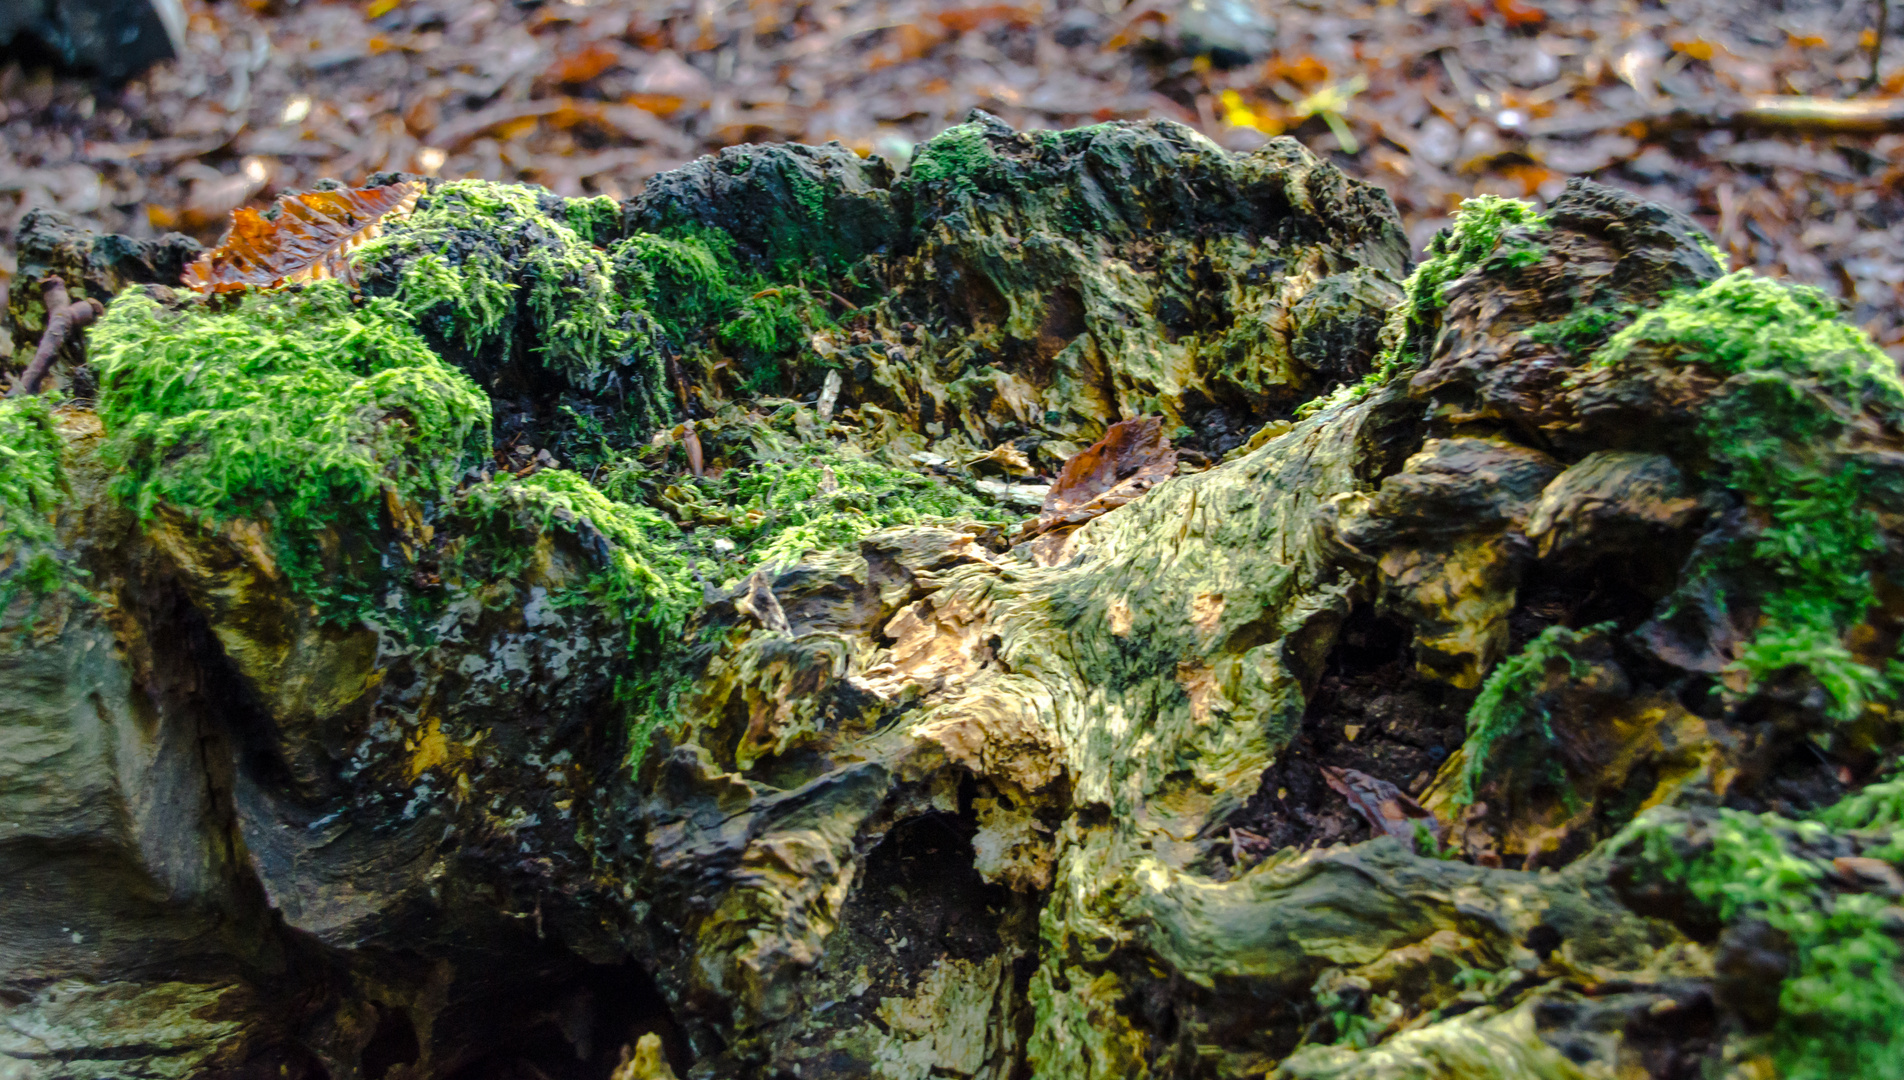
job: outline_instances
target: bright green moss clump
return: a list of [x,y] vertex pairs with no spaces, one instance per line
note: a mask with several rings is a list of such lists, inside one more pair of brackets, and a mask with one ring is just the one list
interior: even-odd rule
[[56,553],[57,540],[52,519],[67,490],[61,463],[61,441],[53,426],[50,411],[44,398],[0,398],[0,612],[4,612],[20,595],[45,596],[69,581],[69,572]]
[[90,337],[92,362],[99,375],[98,411],[108,433],[107,460],[121,471],[114,491],[144,518],[163,504],[217,523],[244,516],[273,522],[283,570],[296,588],[331,618],[345,620],[378,607],[377,584],[383,577],[376,552],[349,541],[378,533],[387,495],[412,504],[437,504],[450,497],[464,469],[487,454],[490,403],[466,376],[438,359],[393,300],[354,303],[343,284],[328,282],[293,292],[251,293],[234,306],[197,300],[168,310],[136,290],[117,297]]
[[671,237],[640,233],[618,244],[612,251],[616,285],[623,293],[639,297],[677,346],[691,340],[706,328],[726,318],[739,304],[743,294],[734,279],[737,272],[731,240],[722,233],[710,231]]
[[733,362],[741,394],[752,395],[790,390],[799,382],[795,365],[815,330],[835,326],[835,320],[815,291],[820,285],[793,274],[794,280],[777,283],[742,266],[730,238],[715,230],[684,229],[671,236],[639,234],[619,243],[611,253],[617,287],[652,313],[677,350],[711,347]]
[[1808,670],[1830,695],[1838,718],[1851,719],[1873,698],[1895,696],[1895,680],[1855,659],[1841,640],[1846,629],[1861,620],[1876,600],[1868,563],[1885,542],[1869,500],[1875,479],[1862,457],[1833,451],[1834,442],[1859,418],[1852,410],[1872,412],[1894,424],[1904,420],[1904,389],[1891,362],[1862,332],[1841,322],[1831,300],[1812,288],[1787,286],[1741,271],[1672,298],[1615,335],[1594,357],[1597,364],[1617,364],[1642,351],[1705,366],[1727,380],[1705,406],[1700,430],[1718,480],[1742,496],[1765,522],[1754,540],[1724,554],[1701,571],[1721,570],[1759,585],[1764,622],[1738,663],[1758,681],[1794,666]]
[[666,382],[652,323],[644,309],[616,288],[610,256],[594,244],[612,239],[619,230],[619,208],[609,199],[566,200],[529,186],[465,180],[442,184],[419,200],[416,211],[360,250],[356,258],[371,292],[394,285],[395,298],[426,332],[466,349],[468,369],[486,383],[512,361],[556,375],[573,390],[614,394],[635,437],[644,437],[670,416]]
[[1383,334],[1385,348],[1377,362],[1377,375],[1418,358],[1427,330],[1446,301],[1442,293],[1445,286],[1470,272],[1497,260],[1505,267],[1525,266],[1539,259],[1542,250],[1528,241],[1503,243],[1511,229],[1544,230],[1547,220],[1525,201],[1485,195],[1462,201],[1449,228],[1433,236],[1426,257],[1404,283],[1404,300],[1392,313]]
[[1829,852],[1837,850],[1832,829],[1860,828],[1887,845],[1870,853],[1895,860],[1901,848],[1897,821],[1898,783],[1872,787],[1804,822],[1723,809],[1709,825],[1706,840],[1688,856],[1681,850],[1686,831],[1682,822],[1655,815],[1638,820],[1625,836],[1637,840],[1640,864],[1653,874],[1681,887],[1725,923],[1758,918],[1789,938],[1795,968],[1779,987],[1779,1017],[1772,1035],[1773,1051],[1785,1080],[1889,1080],[1904,1074],[1904,989],[1896,973],[1904,952],[1890,930],[1890,901],[1880,894],[1835,891]]
[[996,161],[996,156],[981,127],[975,123],[967,123],[948,128],[917,148],[910,164],[908,178],[923,183],[948,182],[956,189],[969,194],[977,190],[974,177]]

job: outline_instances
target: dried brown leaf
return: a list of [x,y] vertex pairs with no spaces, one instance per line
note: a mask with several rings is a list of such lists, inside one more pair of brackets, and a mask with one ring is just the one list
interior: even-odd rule
[[419,182],[409,181],[377,187],[310,192],[279,197],[274,220],[248,207],[233,211],[232,227],[219,246],[203,255],[186,269],[182,283],[203,292],[229,292],[251,287],[270,287],[335,278],[354,280],[349,255],[364,243],[381,235],[384,222],[408,216],[425,187]]
[[546,71],[544,76],[554,82],[564,84],[582,84],[590,82],[605,72],[621,63],[622,57],[618,50],[603,42],[589,42],[578,50],[558,56]]
[[1108,428],[1104,438],[1066,461],[1046,498],[1043,509],[1045,516],[1066,516],[1093,509],[1099,513],[1130,501],[1173,472],[1177,459],[1157,417],[1143,417],[1117,422]]
[[1425,827],[1438,842],[1443,838],[1443,827],[1435,817],[1415,800],[1393,784],[1354,769],[1322,766],[1320,770],[1329,786],[1344,797],[1352,809],[1366,820],[1377,833],[1412,842],[1417,826]]
[[1157,417],[1142,417],[1111,424],[1103,439],[1068,459],[1045,497],[1040,517],[1027,523],[1013,540],[1022,542],[1047,533],[1086,522],[1131,501],[1174,472],[1177,459]]

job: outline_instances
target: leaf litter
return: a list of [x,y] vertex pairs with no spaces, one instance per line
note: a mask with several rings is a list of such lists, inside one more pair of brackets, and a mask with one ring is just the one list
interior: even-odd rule
[[[1493,193],[1545,202],[1573,175],[1588,175],[1693,213],[1734,266],[1819,285],[1896,357],[1904,353],[1904,19],[1892,19],[1878,43],[1877,4],[1855,0],[1688,0],[1670,5],[1626,0],[1391,0],[1203,5],[1181,0],[815,0],[604,2],[190,0],[186,55],[116,88],[8,58],[0,75],[0,293],[16,269],[11,238],[29,209],[59,208],[92,228],[144,237],[176,229],[214,243],[233,212],[330,179],[361,187],[380,171],[531,182],[565,195],[631,196],[653,175],[720,147],[747,141],[839,141],[904,165],[913,147],[980,106],[1022,129],[1160,116],[1192,125],[1235,152],[1286,133],[1391,192],[1419,250],[1463,197]],[[18,368],[24,359],[1,333],[0,367]]]

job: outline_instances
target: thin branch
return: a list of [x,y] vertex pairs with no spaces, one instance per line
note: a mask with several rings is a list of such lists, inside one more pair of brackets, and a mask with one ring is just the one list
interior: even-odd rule
[[85,327],[97,319],[103,312],[103,305],[96,299],[89,298],[75,302],[70,300],[64,280],[56,275],[50,275],[42,281],[42,296],[47,315],[47,322],[35,355],[9,396],[37,395],[46,376],[50,371],[60,351]]
[[1871,49],[1871,64],[1869,73],[1859,86],[1859,91],[1866,91],[1876,87],[1880,80],[1880,66],[1885,39],[1888,29],[1889,0],[1874,0],[1877,8],[1875,35]]
[[1526,134],[1535,137],[1579,136],[1641,123],[1651,133],[1687,128],[1753,128],[1782,131],[1846,134],[1877,134],[1904,131],[1904,99],[1837,100],[1812,96],[1768,95],[1744,99],[1694,99],[1664,104],[1659,107],[1606,112],[1576,117],[1561,117],[1527,124]]

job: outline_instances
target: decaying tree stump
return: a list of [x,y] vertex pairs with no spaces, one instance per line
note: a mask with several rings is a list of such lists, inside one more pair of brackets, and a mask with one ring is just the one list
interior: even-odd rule
[[[1815,294],[1732,274],[1686,218],[1582,181],[1542,214],[1503,200],[1472,201],[1416,268],[1389,200],[1283,139],[1240,157],[1168,122],[1019,134],[982,115],[922,146],[905,174],[836,146],[740,146],[660,177],[626,206],[486,183],[377,178],[422,189],[413,207],[327,232],[266,237],[241,268],[213,251],[191,272],[120,280],[65,397],[0,402],[0,868],[0,1076],[1292,1078],[1888,1075],[1899,1058],[1900,782],[1890,780],[1904,580],[1904,389],[1888,361]],[[295,285],[294,257],[328,258],[356,276]],[[105,280],[70,237],[69,281]]]

